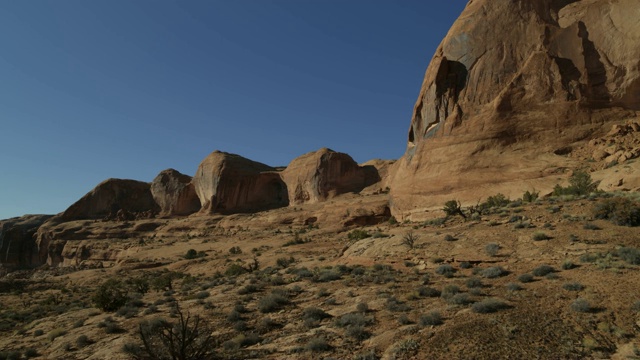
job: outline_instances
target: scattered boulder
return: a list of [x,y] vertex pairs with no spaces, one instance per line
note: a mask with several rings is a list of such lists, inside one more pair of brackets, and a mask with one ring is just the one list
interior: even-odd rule
[[125,179],[108,179],[101,183],[62,213],[59,220],[64,221],[84,219],[116,219],[120,210],[120,217],[125,217],[126,213],[133,214],[133,218],[149,217],[156,213],[159,209],[151,193],[150,184],[145,182]]
[[221,213],[225,214],[258,211],[287,206],[288,202],[287,188],[280,175],[275,169],[267,165],[247,159],[238,155],[215,151],[209,155],[201,162],[193,179],[193,183],[202,208],[201,211],[208,213]]
[[198,211],[201,205],[190,176],[182,174],[176,170],[172,169],[167,169],[158,174],[151,184],[151,192],[154,199],[160,208],[160,215],[188,215]]
[[293,160],[282,173],[282,177],[287,185],[290,204],[313,203],[323,201],[341,194],[360,191],[367,186],[381,180],[374,166],[361,167],[347,154],[336,152],[330,149],[324,148],[317,151],[308,153]]

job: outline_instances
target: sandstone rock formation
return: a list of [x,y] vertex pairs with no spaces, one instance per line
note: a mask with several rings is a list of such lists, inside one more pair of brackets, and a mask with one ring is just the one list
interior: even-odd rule
[[118,217],[118,211],[121,217],[129,217],[138,213],[145,213],[145,216],[158,211],[158,206],[155,202],[151,192],[149,183],[132,180],[122,179],[109,179],[102,182],[79,200],[72,205],[60,215],[60,220],[93,219],[99,219],[107,217],[112,218]]
[[192,178],[173,169],[167,169],[158,174],[151,184],[151,192],[154,199],[160,208],[161,215],[188,215],[197,212],[200,208],[200,202],[195,190],[195,186],[191,183]]
[[37,248],[34,236],[39,227],[47,220],[51,218],[51,215],[26,215],[24,216],[0,221],[0,263],[2,267],[10,269],[25,268],[40,265]]
[[317,151],[308,153],[293,160],[282,173],[282,177],[287,185],[290,204],[312,203],[326,200],[340,194],[351,192],[357,192],[370,185],[380,180],[377,170],[373,166],[361,167],[347,154],[337,152],[324,148]]
[[209,213],[225,213],[248,212],[287,206],[289,204],[286,186],[275,169],[267,165],[244,158],[238,155],[215,151],[209,155],[201,162],[193,179],[196,192],[202,207],[202,211]]
[[519,184],[520,191],[537,179],[550,175],[557,177],[557,169],[568,166],[565,159],[552,152],[573,142],[588,139],[602,128],[602,122],[633,116],[640,107],[640,24],[640,8],[635,0],[515,0],[511,1],[475,0],[469,3],[437,50],[427,70],[410,126],[407,151],[396,167],[392,186],[393,206],[396,212],[414,212],[430,205],[442,204],[441,200],[455,189],[458,198],[476,201],[479,190],[493,191],[508,183]]

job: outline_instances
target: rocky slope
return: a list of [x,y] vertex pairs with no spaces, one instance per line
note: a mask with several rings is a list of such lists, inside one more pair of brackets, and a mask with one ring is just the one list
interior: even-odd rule
[[502,1],[476,0],[470,2],[439,47],[428,68],[414,111],[409,132],[407,151],[396,167],[392,181],[393,209],[396,214],[411,216],[430,206],[441,204],[447,196],[469,201],[477,201],[477,192],[502,191],[513,195],[524,188],[548,189],[566,169],[581,165],[557,154],[573,143],[600,135],[609,128],[604,123],[634,117],[640,108],[640,49],[637,45],[640,34],[640,8],[634,0],[603,1],[529,0]]

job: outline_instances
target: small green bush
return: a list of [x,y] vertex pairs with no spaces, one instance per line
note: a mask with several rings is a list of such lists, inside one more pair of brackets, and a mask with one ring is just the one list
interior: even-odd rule
[[356,240],[361,240],[367,238],[371,236],[366,230],[358,229],[356,229],[347,234],[349,240],[358,241]]
[[467,279],[466,284],[467,288],[479,288],[483,286],[481,279],[473,277],[474,278],[471,278]]
[[507,291],[519,291],[523,289],[522,286],[516,283],[510,283],[506,284]]
[[570,306],[570,307],[573,311],[583,313],[589,312],[593,309],[592,308],[589,302],[586,300],[582,298],[577,298]]
[[441,325],[443,322],[442,317],[439,312],[435,311],[433,311],[429,313],[421,316],[419,320],[419,324],[424,327],[427,326],[434,326]]
[[238,276],[247,273],[248,271],[246,268],[241,265],[236,263],[233,263],[229,265],[225,271],[225,275],[228,276]]
[[594,216],[599,219],[605,219],[610,221],[619,226],[632,226],[630,227],[640,226],[640,203],[624,197],[614,197],[602,201],[595,205],[594,210]]
[[542,241],[551,239],[552,238],[545,233],[540,231],[536,231],[538,232],[533,233],[532,238],[535,241]]
[[493,257],[497,255],[500,249],[501,248],[499,244],[494,243],[490,243],[485,246],[485,251],[488,255]]
[[534,190],[531,192],[528,190],[523,194],[522,199],[525,202],[531,203],[536,201],[539,197],[539,192],[537,192]]
[[83,348],[91,344],[92,342],[88,337],[87,335],[81,335],[76,338],[76,346],[79,348]]
[[51,330],[47,335],[47,339],[50,341],[52,341],[61,336],[65,335],[67,332],[66,330],[58,328]]
[[328,342],[323,338],[313,338],[308,341],[306,345],[306,349],[312,352],[323,352],[330,351],[332,348]]
[[571,282],[573,283],[567,283],[563,285],[563,289],[570,291],[580,291],[584,289],[585,287],[585,286],[581,284],[576,282]]
[[263,313],[267,313],[274,312],[279,310],[290,303],[289,299],[281,294],[282,293],[272,292],[272,293],[262,298],[258,302],[258,310]]
[[189,249],[184,256],[185,259],[194,259],[198,257],[198,254],[196,250],[194,249]]
[[461,208],[461,204],[459,201],[455,200],[450,200],[445,203],[445,204],[442,210],[444,211],[447,216],[452,216],[459,215],[464,218],[466,218],[466,216],[463,212]]
[[497,299],[489,298],[473,304],[471,308],[474,312],[479,313],[492,313],[510,307],[506,303],[502,301]]
[[522,282],[523,283],[528,283],[533,281],[534,279],[533,275],[529,274],[530,273],[526,273],[519,276],[518,277],[518,281]]
[[628,263],[634,265],[640,265],[640,249],[629,247],[622,247],[617,250],[616,253],[617,256]]
[[491,279],[500,277],[504,276],[508,274],[508,271],[503,268],[499,266],[495,267],[492,267],[484,269],[480,273],[482,277],[488,278]]
[[122,282],[116,279],[109,279],[99,287],[93,295],[92,300],[95,306],[100,309],[107,312],[112,312],[117,310],[126,304],[127,300],[127,292],[126,288]]
[[571,195],[575,196],[588,195],[591,193],[596,191],[598,183],[593,181],[591,177],[587,172],[583,171],[574,171],[574,173],[570,176],[569,181],[569,187],[563,187],[559,185],[556,185],[553,190],[553,196],[558,196]]
[[548,265],[542,265],[537,267],[532,271],[533,276],[539,276],[537,277],[545,276],[551,273],[555,272],[555,269],[552,267]]
[[445,265],[441,265],[436,268],[435,272],[440,275],[442,275],[448,278],[453,276],[455,272],[455,270],[452,265],[447,264],[443,264]]

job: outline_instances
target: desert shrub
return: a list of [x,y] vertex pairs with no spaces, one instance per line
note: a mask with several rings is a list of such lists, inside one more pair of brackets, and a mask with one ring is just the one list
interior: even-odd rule
[[631,307],[632,311],[639,312],[640,312],[640,300],[638,300],[633,303]]
[[27,348],[24,352],[24,357],[27,359],[39,356],[39,355],[38,351],[34,348]]
[[371,236],[366,230],[358,229],[352,230],[354,231],[349,232],[347,236],[349,240],[358,241],[356,240],[361,240],[367,238]]
[[314,307],[310,307],[303,310],[303,318],[306,319],[310,319],[318,321],[322,321],[324,319],[333,317],[331,315],[327,313],[323,310],[319,308]]
[[50,341],[52,341],[61,336],[65,335],[67,332],[66,330],[59,328],[58,328],[51,330],[47,335],[47,339]]
[[510,307],[506,303],[498,299],[488,298],[473,304],[471,308],[474,312],[479,313],[492,313]]
[[181,311],[180,306],[175,306],[178,317],[175,323],[170,322],[163,319],[157,319],[140,323],[138,330],[138,336],[142,345],[128,345],[124,350],[135,359],[166,359],[169,353],[172,359],[209,359],[213,357],[213,350],[216,345],[211,335],[213,331],[209,326],[207,322],[197,315],[192,317],[189,313],[185,314]]
[[395,312],[402,312],[411,310],[411,309],[408,305],[394,297],[395,296],[390,296],[392,297],[387,298],[386,305],[387,310]]
[[480,272],[481,276],[487,278],[491,279],[496,278],[507,275],[508,271],[503,268],[499,266],[495,267],[492,267],[484,269]]
[[288,257],[290,258],[283,257],[279,258],[276,260],[276,264],[283,269],[288,267],[289,265],[294,263],[295,262],[295,258],[292,256]]
[[277,292],[273,292],[268,295],[262,298],[258,302],[258,310],[263,313],[268,313],[273,312],[279,310],[290,303],[289,299],[281,293]]
[[298,278],[310,278],[314,276],[313,272],[311,272],[308,268],[304,267],[300,268],[291,268],[287,269],[287,273],[295,275]]
[[109,312],[115,311],[126,304],[127,300],[127,292],[122,282],[116,279],[110,279],[98,287],[92,298],[94,305],[98,308],[104,311]]
[[561,266],[563,270],[569,270],[575,268],[576,266],[573,262],[569,260],[565,260],[562,264]]
[[239,289],[238,292],[239,295],[245,295],[253,293],[260,291],[259,287],[257,285],[253,284],[249,284]]
[[534,279],[533,275],[529,274],[530,273],[526,273],[519,276],[518,277],[518,281],[522,282],[523,283],[528,283],[533,281]]
[[440,291],[434,288],[430,287],[425,287],[423,286],[418,288],[418,294],[423,297],[438,297],[441,295]]
[[45,332],[41,329],[36,329],[38,330],[35,330],[33,335],[36,337],[38,336],[42,336],[44,333]]
[[333,281],[338,280],[342,277],[342,273],[339,270],[331,268],[333,269],[323,269],[319,270],[315,276],[313,278],[314,281],[319,282],[329,282]]
[[473,303],[473,301],[467,293],[458,293],[446,299],[446,302],[453,305],[467,305]]
[[338,327],[359,326],[366,326],[370,325],[373,321],[373,319],[364,315],[361,313],[348,313],[343,315],[334,322]]
[[443,322],[442,318],[439,312],[435,311],[430,312],[430,313],[420,316],[419,321],[420,326],[434,326],[441,325]]
[[630,264],[635,265],[640,265],[640,249],[629,247],[623,247],[618,249],[617,248],[616,254],[618,257]]
[[522,286],[516,283],[510,283],[506,284],[507,291],[518,291],[523,289]]
[[363,302],[356,304],[356,311],[362,313],[367,313],[369,310],[368,304]]
[[243,254],[242,253],[242,249],[238,246],[234,246],[229,249],[229,253],[233,255]]
[[525,202],[531,203],[536,201],[539,197],[539,192],[537,192],[534,190],[531,192],[528,190],[523,194],[522,199]]
[[551,239],[552,238],[545,233],[541,231],[537,231],[532,234],[532,239],[535,241],[542,241]]
[[497,208],[506,206],[511,202],[509,198],[507,198],[504,194],[498,193],[498,194],[488,197],[486,201],[482,204],[481,203],[481,207],[485,209],[492,208]]
[[571,283],[567,283],[563,285],[563,289],[570,291],[580,291],[584,289],[585,287],[585,286],[579,283],[575,282]]
[[408,325],[412,323],[412,322],[406,314],[401,314],[397,319],[399,324],[402,325]]
[[440,275],[442,275],[446,277],[453,277],[455,270],[452,266],[448,264],[443,264],[445,265],[441,265],[436,268],[435,272]]
[[237,263],[233,263],[229,265],[225,271],[225,275],[228,276],[238,276],[247,273],[248,271],[246,268],[241,265]]
[[370,350],[365,352],[356,354],[353,356],[352,360],[377,360],[380,358],[376,355],[375,350]]
[[392,351],[394,355],[394,358],[404,358],[405,355],[416,352],[418,350],[419,346],[418,342],[413,339],[407,339],[396,342],[393,346]]
[[588,222],[583,225],[583,229],[588,230],[601,230],[601,228],[597,225],[593,223],[589,222]]
[[345,330],[345,334],[346,336],[358,341],[362,341],[368,339],[371,335],[371,333],[365,329],[365,327],[361,325],[356,325],[354,326],[348,326]]
[[185,253],[184,258],[187,259],[194,259],[198,257],[198,254],[196,250],[194,249],[190,249]]
[[81,335],[76,338],[76,346],[79,348],[83,348],[91,344],[93,342],[85,335]]
[[455,285],[449,284],[444,287],[441,293],[441,297],[446,299],[460,292],[460,288],[459,287]]
[[593,212],[595,217],[599,219],[605,219],[610,221],[619,226],[640,226],[640,203],[624,197],[616,197],[612,198],[606,199],[595,205]]
[[458,240],[457,238],[449,234],[447,234],[444,236],[444,240],[448,242],[450,242]]
[[579,312],[583,313],[590,312],[592,308],[590,304],[586,299],[582,298],[579,298],[572,302],[570,306],[571,310],[576,311],[574,312]]
[[459,266],[462,269],[468,269],[472,267],[472,264],[470,262],[464,261],[460,263]]
[[445,203],[445,204],[442,210],[444,211],[447,216],[452,216],[459,215],[463,217],[464,219],[467,216],[463,213],[460,202],[456,200],[450,200]]
[[483,286],[481,279],[475,277],[467,279],[466,283],[465,283],[468,288],[479,288]]
[[128,319],[133,317],[137,315],[139,311],[139,308],[131,306],[125,305],[117,310],[116,313],[117,316],[120,316]]
[[328,342],[323,338],[313,338],[308,341],[306,345],[306,349],[312,352],[321,352],[330,351],[332,348]]
[[4,351],[0,352],[0,359],[5,360],[19,360],[21,359],[21,355],[20,352],[14,350],[10,350],[8,351]]
[[490,243],[485,246],[485,251],[489,256],[493,256],[492,257],[497,255],[500,249],[500,245],[495,243]]
[[417,236],[413,231],[409,231],[402,235],[402,244],[407,246],[409,249],[413,249],[415,245],[415,243],[419,238],[418,234]]
[[591,193],[596,191],[598,183],[593,181],[591,177],[587,172],[583,171],[574,171],[574,173],[570,176],[569,181],[569,187],[563,187],[559,185],[556,185],[553,190],[553,196],[573,195],[575,196],[588,195]]
[[541,265],[537,267],[532,271],[533,276],[539,276],[537,277],[545,276],[556,271],[555,270],[554,268],[548,265]]

